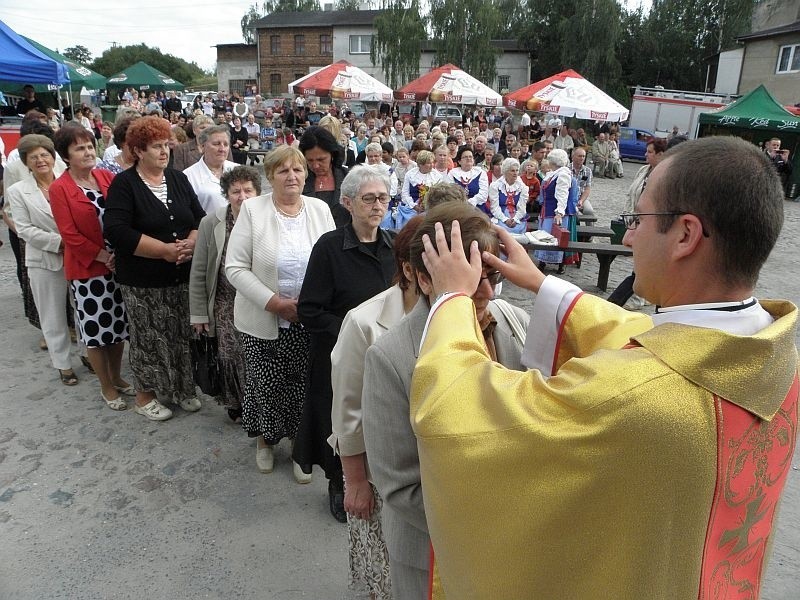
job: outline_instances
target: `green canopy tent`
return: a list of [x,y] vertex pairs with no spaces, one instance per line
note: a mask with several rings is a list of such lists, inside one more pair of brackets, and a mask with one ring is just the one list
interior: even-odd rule
[[788,183],[787,192],[788,197],[796,197],[800,192],[800,118],[786,110],[771,94],[764,86],[760,86],[732,103],[718,110],[699,114],[698,122],[698,137],[717,135],[731,135],[743,138],[755,144],[762,144],[775,136],[781,139],[782,147],[790,150],[790,155],[793,166],[793,173]]
[[112,91],[116,92],[121,88],[132,88],[143,91],[182,90],[184,85],[144,62],[140,61],[133,65],[114,75],[108,79],[107,86],[112,99],[116,99],[116,94],[111,94]]
[[70,83],[74,89],[80,91],[81,87],[85,87],[89,90],[97,90],[104,89],[107,81],[105,77],[70,59],[43,46],[30,38],[24,37],[27,41],[45,55],[63,64],[67,67],[70,78]]

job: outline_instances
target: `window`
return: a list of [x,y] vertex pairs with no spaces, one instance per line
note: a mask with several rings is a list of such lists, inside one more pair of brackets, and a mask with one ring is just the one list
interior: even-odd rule
[[270,76],[270,95],[274,96],[278,96],[282,94],[281,85],[281,75],[278,73],[271,73]]
[[240,80],[229,80],[228,89],[231,93],[235,93],[241,97],[249,96],[257,84],[256,79],[242,79]]
[[280,48],[280,37],[277,35],[270,35],[270,55],[278,55]]
[[349,39],[350,41],[350,54],[370,54],[372,35],[350,35]]
[[510,76],[506,75],[498,75],[498,93],[508,93],[509,89],[510,80]]
[[304,34],[294,35],[294,50],[295,50],[294,54],[298,56],[305,54],[305,38]]
[[778,63],[776,71],[777,74],[786,73],[792,73],[800,71],[800,44],[790,46],[784,46],[779,50]]
[[[293,81],[295,81],[299,79],[304,77],[310,73],[295,73]],[[308,71],[311,72],[313,71]]]
[[332,36],[328,34],[320,34],[320,55],[333,55]]

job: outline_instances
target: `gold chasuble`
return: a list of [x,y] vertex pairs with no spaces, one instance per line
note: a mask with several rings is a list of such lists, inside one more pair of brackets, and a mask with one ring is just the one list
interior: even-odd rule
[[777,506],[797,439],[798,384],[795,333],[798,309],[788,302],[761,303],[776,321],[753,336],[736,336],[714,329],[670,323],[654,327],[650,317],[630,313],[592,296],[577,297],[561,324],[552,377],[544,379],[539,371],[515,372],[489,361],[470,298],[455,295],[435,308],[412,380],[411,416],[418,443],[427,520],[444,592],[450,600],[614,599],[621,600],[758,597]]

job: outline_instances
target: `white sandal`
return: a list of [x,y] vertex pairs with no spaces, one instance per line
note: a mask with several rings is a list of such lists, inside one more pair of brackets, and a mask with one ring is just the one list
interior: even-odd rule
[[125,410],[128,408],[126,403],[122,397],[120,396],[114,399],[110,399],[106,398],[101,389],[101,397],[105,402],[109,408],[116,411],[120,411]]

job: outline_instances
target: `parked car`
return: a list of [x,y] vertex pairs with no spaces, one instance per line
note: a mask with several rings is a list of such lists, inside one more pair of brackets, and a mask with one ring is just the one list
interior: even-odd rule
[[453,105],[437,105],[434,110],[432,117],[433,122],[437,123],[443,120],[453,123],[462,121],[462,113],[460,107]]
[[650,130],[633,127],[620,127],[619,134],[619,145],[621,158],[641,161],[645,161],[645,156],[647,144],[651,139],[658,137]]
[[203,99],[209,95],[210,95],[214,101],[217,97],[217,92],[209,91],[184,91],[180,97],[184,112],[189,112],[192,108],[195,97],[199,95]]

